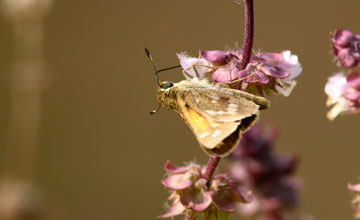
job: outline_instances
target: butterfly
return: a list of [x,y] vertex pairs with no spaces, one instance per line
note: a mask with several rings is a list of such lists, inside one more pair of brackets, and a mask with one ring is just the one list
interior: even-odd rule
[[231,153],[238,145],[240,141],[242,133],[246,131],[255,123],[259,116],[259,110],[268,108],[271,104],[266,98],[258,96],[242,91],[234,89],[221,87],[215,84],[209,82],[205,79],[199,80],[197,77],[190,80],[185,80],[175,83],[168,81],[160,82],[157,91],[157,97],[162,107],[174,110],[185,122],[190,128],[194,134],[202,149],[209,155],[223,157]]
[[[260,110],[270,107],[270,101],[263,97],[254,95],[246,92],[221,86],[215,83],[211,83],[206,79],[199,79],[195,77],[189,80],[185,80],[175,83],[168,81],[160,82],[157,75],[160,71],[172,69],[179,66],[164,69],[157,71],[154,65],[156,79],[158,80],[157,97],[161,107],[173,110],[181,117],[190,128],[194,134],[202,149],[211,156],[223,157],[228,155],[238,146],[242,134],[248,130],[256,121],[259,118]],[[145,49],[146,53],[152,62],[153,62],[149,51]],[[155,109],[152,113],[156,113]]]

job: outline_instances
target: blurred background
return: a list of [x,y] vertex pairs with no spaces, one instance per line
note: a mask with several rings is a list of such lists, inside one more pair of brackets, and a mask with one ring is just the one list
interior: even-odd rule
[[[152,67],[143,50],[146,45],[150,49],[158,67],[166,67],[179,64],[175,53],[185,51],[196,57],[198,49],[211,50],[242,45],[244,13],[243,6],[228,0],[169,1],[165,0],[104,0],[55,0],[47,6],[46,0],[36,0],[40,4],[29,14],[22,15],[19,11],[10,11],[1,4],[0,35],[0,163],[2,190],[0,201],[12,201],[11,187],[26,183],[23,189],[31,185],[33,199],[41,204],[40,220],[83,220],[154,219],[165,211],[163,204],[168,194],[159,181],[164,175],[163,166],[167,159],[176,164],[194,160],[204,165],[208,159],[199,147],[191,131],[174,112],[162,110],[156,115],[150,116],[148,112],[158,106],[155,96],[156,85]],[[341,117],[330,123],[326,118],[325,95],[323,90],[327,77],[338,71],[331,54],[330,32],[339,28],[347,28],[359,34],[358,12],[360,2],[356,0],[336,1],[320,1],[256,0],[255,5],[255,34],[254,51],[278,52],[287,49],[298,55],[304,71],[298,79],[298,84],[290,97],[271,97],[272,105],[270,109],[262,112],[261,121],[277,126],[280,131],[276,152],[300,155],[301,161],[299,175],[303,180],[301,213],[309,213],[322,220],[353,219],[350,206],[352,196],[345,185],[359,181],[359,125],[360,115]],[[161,74],[161,80],[179,81],[183,79],[179,69]],[[6,0],[13,3],[26,1]]]

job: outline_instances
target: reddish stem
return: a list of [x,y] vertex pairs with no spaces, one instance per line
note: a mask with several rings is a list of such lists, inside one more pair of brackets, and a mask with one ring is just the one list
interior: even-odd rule
[[[254,13],[253,0],[244,0],[245,2],[245,26],[244,43],[242,57],[242,66],[243,70],[246,67],[250,60],[252,52],[253,41],[254,35]],[[215,156],[210,158],[207,167],[206,171],[204,175],[204,178],[208,181],[210,180],[220,160],[220,157]]]
[[204,178],[208,181],[210,180],[220,160],[220,157],[214,156],[210,158],[208,163],[206,171],[204,175]]
[[242,57],[242,68],[244,69],[249,62],[251,57],[253,43],[254,33],[254,13],[253,0],[245,0],[245,24],[244,43]]

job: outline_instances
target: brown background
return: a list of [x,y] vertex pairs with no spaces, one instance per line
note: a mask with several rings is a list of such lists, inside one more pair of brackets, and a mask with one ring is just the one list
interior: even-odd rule
[[[147,113],[158,105],[154,95],[156,86],[151,65],[143,53],[144,45],[149,47],[158,66],[163,67],[177,64],[176,52],[186,51],[195,56],[198,49],[222,49],[227,46],[232,47],[236,41],[241,46],[243,31],[243,7],[230,0],[223,1],[215,0],[154,0],[150,1],[138,0],[58,0],[46,21],[45,58],[48,66],[47,77],[49,85],[43,92],[43,103],[36,179],[45,196],[45,220],[103,220],[126,219],[152,219],[164,212],[163,203],[168,193],[158,182],[164,175],[163,164],[168,159],[177,164],[194,159],[200,163],[206,163],[207,158],[198,146],[190,130],[172,111],[162,111],[157,115],[151,116]],[[333,220],[353,218],[349,203],[352,197],[346,188],[346,183],[359,181],[359,115],[342,117],[331,123],[326,118],[325,96],[323,89],[327,77],[338,70],[331,55],[329,36],[334,28],[347,28],[359,34],[359,10],[360,4],[359,0],[333,1],[323,1],[256,0],[255,5],[256,26],[254,50],[277,52],[287,49],[298,55],[304,70],[292,95],[288,98],[272,97],[272,107],[262,114],[263,121],[277,125],[281,132],[277,145],[277,152],[294,153],[302,157],[299,174],[304,180],[302,212],[312,214],[319,219]],[[0,27],[0,153],[5,150],[9,115],[9,90],[8,71],[12,57],[12,26],[2,18]],[[161,74],[161,79],[178,81],[183,78],[178,70]]]

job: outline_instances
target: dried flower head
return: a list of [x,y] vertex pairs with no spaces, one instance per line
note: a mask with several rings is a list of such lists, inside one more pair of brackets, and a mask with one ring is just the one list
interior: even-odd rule
[[338,60],[338,64],[343,67],[348,68],[355,67],[358,63],[360,60],[360,35],[358,34],[354,34],[348,30],[343,29],[339,29],[334,31],[332,39],[333,47],[333,51]]
[[349,72],[347,76],[342,73],[338,73],[328,78],[328,80],[325,86],[325,92],[328,96],[327,100],[326,105],[331,107],[331,110],[327,114],[328,120],[333,120],[339,115],[345,113],[357,113],[360,109],[360,72]]
[[207,220],[211,217],[220,215],[225,216],[230,213],[235,211],[235,204],[240,203],[248,203],[251,198],[250,191],[244,190],[235,185],[229,176],[224,174],[216,175],[208,181],[203,176],[206,169],[194,163],[190,163],[189,165],[180,167],[172,165],[169,161],[164,165],[168,176],[160,182],[172,192],[168,200],[172,201],[172,204],[167,213],[163,214],[158,218],[167,218],[183,214],[185,214],[187,219],[194,219],[199,215],[203,215]]

